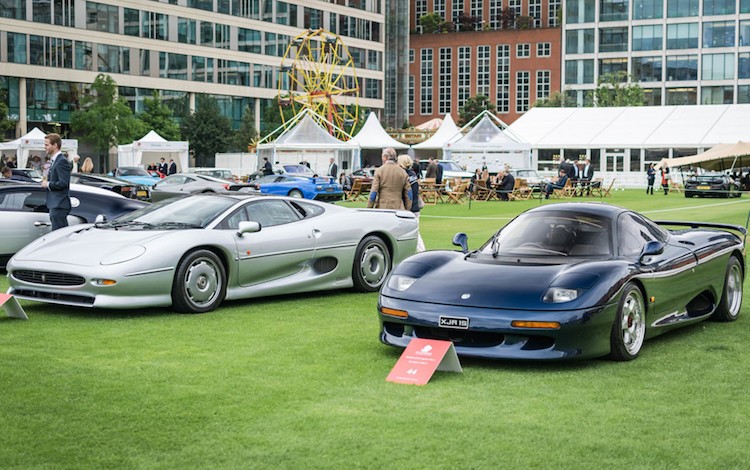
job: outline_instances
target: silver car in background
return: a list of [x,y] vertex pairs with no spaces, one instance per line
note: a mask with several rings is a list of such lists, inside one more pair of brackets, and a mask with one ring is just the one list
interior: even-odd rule
[[178,173],[169,176],[156,183],[151,189],[151,201],[155,202],[174,197],[182,197],[193,194],[204,193],[219,193],[229,191],[236,191],[248,193],[258,192],[252,186],[242,183],[233,183],[220,178],[210,176],[201,174],[187,173]]

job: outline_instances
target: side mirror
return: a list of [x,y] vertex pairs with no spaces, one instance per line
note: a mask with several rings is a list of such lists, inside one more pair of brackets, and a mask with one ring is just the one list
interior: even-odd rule
[[95,225],[99,225],[107,222],[107,217],[103,214],[98,214],[95,219]]
[[468,253],[468,237],[465,233],[461,232],[456,234],[455,234],[452,240],[453,245],[461,247],[463,253]]
[[663,253],[665,246],[664,242],[656,241],[649,241],[643,248],[640,254],[639,259],[641,262],[646,257],[658,255]]
[[261,231],[261,226],[259,222],[253,221],[243,221],[239,223],[237,235],[241,237],[245,233],[253,233]]

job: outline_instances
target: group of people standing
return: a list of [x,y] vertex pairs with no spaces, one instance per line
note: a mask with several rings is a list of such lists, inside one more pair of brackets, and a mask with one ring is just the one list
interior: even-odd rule
[[570,161],[566,161],[561,155],[559,162],[558,171],[558,177],[556,181],[548,184],[545,189],[545,198],[548,198],[555,190],[564,188],[569,180],[576,186],[581,185],[580,195],[586,190],[587,194],[590,194],[595,170],[591,162],[590,158],[586,158],[582,166]]
[[165,175],[171,175],[177,173],[177,166],[173,159],[170,159],[168,164],[162,156],[158,164],[152,163],[147,166],[147,171],[157,171]]
[[[654,193],[654,186],[656,178],[657,171],[655,168],[655,164],[652,162],[647,170],[647,184],[646,193],[653,195]],[[671,178],[670,171],[668,165],[664,164],[660,170],[661,180],[661,185],[664,192],[664,195],[668,195]]]

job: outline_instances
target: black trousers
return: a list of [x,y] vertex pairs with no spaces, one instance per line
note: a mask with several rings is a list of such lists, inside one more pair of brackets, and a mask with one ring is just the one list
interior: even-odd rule
[[70,209],[57,208],[49,209],[49,215],[51,223],[51,230],[53,231],[68,226],[67,217],[70,212]]

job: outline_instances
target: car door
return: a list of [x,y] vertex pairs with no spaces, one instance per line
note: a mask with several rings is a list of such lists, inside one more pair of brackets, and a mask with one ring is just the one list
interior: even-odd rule
[[618,222],[618,246],[621,256],[637,258],[647,242],[652,241],[666,242],[662,253],[643,260],[642,268],[644,272],[643,280],[646,285],[648,296],[655,299],[650,307],[651,316],[648,321],[658,326],[666,326],[680,319],[687,319],[684,315],[686,305],[700,290],[699,279],[695,271],[697,264],[697,258],[691,250],[672,241],[668,235],[652,223],[633,213],[627,212],[620,215]]
[[160,200],[183,195],[182,188],[185,183],[187,178],[182,175],[172,175],[154,184],[152,191],[152,200]]
[[13,190],[0,193],[0,212],[2,212],[2,245],[1,254],[6,255],[13,254],[35,239],[49,232],[51,227],[48,211],[45,202],[45,195],[41,188],[13,188]]
[[308,267],[308,262],[312,259],[315,249],[316,239],[315,228],[310,220],[304,219],[286,201],[279,199],[252,200],[234,212],[218,225],[220,229],[236,231],[241,221],[258,221],[262,227],[259,232],[236,235],[238,283],[242,286],[250,286],[278,280],[295,275]]

